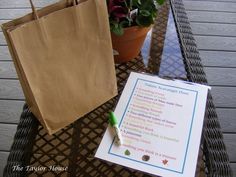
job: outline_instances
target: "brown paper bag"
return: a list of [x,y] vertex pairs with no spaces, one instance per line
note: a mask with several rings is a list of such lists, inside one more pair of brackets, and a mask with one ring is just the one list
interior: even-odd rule
[[21,84],[28,104],[31,110],[50,134],[52,134],[89,112],[113,97],[117,94],[115,71],[112,50],[106,5],[106,0],[87,0],[76,4],[75,1],[67,0],[63,0],[59,2],[36,11],[31,1],[33,13],[27,15],[4,24],[2,26],[17,72]]

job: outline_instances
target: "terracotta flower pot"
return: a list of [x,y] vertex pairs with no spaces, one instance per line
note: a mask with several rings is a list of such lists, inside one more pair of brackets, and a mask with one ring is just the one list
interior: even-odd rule
[[114,58],[116,63],[121,63],[129,61],[138,56],[140,52],[140,50],[142,46],[148,31],[149,31],[151,27],[142,27],[135,26],[127,28],[124,29],[124,33],[122,36],[118,36],[112,33],[111,34],[113,49],[117,51],[119,55],[115,55]]

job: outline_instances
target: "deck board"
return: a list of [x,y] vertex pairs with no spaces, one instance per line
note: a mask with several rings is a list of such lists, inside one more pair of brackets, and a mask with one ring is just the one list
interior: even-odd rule
[[236,109],[234,108],[216,108],[216,110],[221,126],[223,133],[230,133],[235,132],[236,123],[235,119],[236,113]]
[[229,156],[229,160],[233,162],[236,162],[236,155],[235,151],[236,147],[236,142],[235,144],[236,140],[236,134],[224,134],[224,139],[226,146],[226,147],[228,151]]
[[236,37],[236,24],[222,24],[206,23],[196,22],[191,24],[192,31],[194,35],[202,35],[215,36]]
[[236,37],[228,37],[210,36],[205,36],[195,35],[195,39],[197,43],[199,51],[200,50],[205,50],[222,51],[235,51],[236,49]]
[[215,105],[217,106],[215,107],[228,108],[236,108],[236,87],[222,87],[213,86],[212,89],[212,93]]
[[0,82],[0,99],[4,99],[19,100],[24,100],[24,97],[23,92],[20,86],[20,84],[18,80],[13,80],[1,79]]
[[[7,22],[9,20],[4,20],[0,19],[0,25]],[[2,28],[0,26],[0,32],[2,32]]]
[[18,78],[16,74],[16,71],[14,65],[12,61],[7,62],[5,61],[0,61],[0,79],[2,78],[6,78],[13,79]]
[[6,164],[7,158],[9,154],[9,152],[6,152],[0,151],[0,163],[1,161],[0,166],[0,174],[2,175],[3,174],[3,170]]
[[235,24],[236,22],[236,18],[235,13],[219,12],[215,12],[201,11],[186,11],[188,15],[190,22],[197,22],[214,23],[231,24]]
[[190,21],[192,30],[197,43],[205,70],[209,84],[212,86],[212,94],[223,133],[225,142],[234,176],[236,177],[236,101],[236,37],[236,0],[188,0],[184,0],[185,7]]
[[236,58],[235,60],[236,54],[236,50],[235,52],[219,51],[200,51],[200,56],[202,60],[203,65],[207,67],[226,67],[224,68],[231,67],[236,67]]
[[25,102],[23,101],[4,100],[0,100],[0,123],[4,123],[17,124],[19,122],[19,118],[22,112],[22,109]]
[[24,8],[22,9],[1,9],[0,12],[0,16],[2,20],[9,20],[13,19],[18,18],[24,15],[32,12],[31,8]]
[[208,83],[212,86],[235,86],[236,84],[236,68],[223,68],[209,67],[205,67],[205,71],[207,76]]
[[7,61],[12,60],[10,56],[9,50],[8,50],[7,46],[0,46],[0,61]]
[[[29,0],[19,0],[13,1],[5,0],[1,0],[0,3],[0,7],[3,8],[29,8],[30,6]],[[59,0],[36,0],[34,1],[33,2],[35,7],[43,7],[47,5],[58,1]]]
[[6,45],[6,42],[4,37],[3,32],[0,32],[0,45]]
[[234,176],[235,177],[236,171],[236,163],[231,163],[231,166]]
[[16,131],[17,125],[11,124],[0,124],[0,140],[1,138],[0,145],[0,151],[9,151],[12,143],[13,143],[13,139]]
[[186,10],[190,10],[195,11],[195,10],[200,11],[209,11],[232,12],[236,12],[236,3],[231,2],[227,3],[223,2],[217,2],[201,1],[196,1],[186,0],[188,1],[184,1],[185,8]]

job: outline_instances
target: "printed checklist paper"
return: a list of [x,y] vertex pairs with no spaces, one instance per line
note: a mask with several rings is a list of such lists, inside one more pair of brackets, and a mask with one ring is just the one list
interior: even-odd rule
[[154,76],[136,73],[131,73],[129,78],[114,112],[118,120],[123,140],[123,144],[119,147],[114,140],[114,135],[110,126],[107,129],[95,156],[101,159],[142,171],[153,174],[166,177],[194,177],[195,173],[202,130],[205,111],[206,100],[209,87],[197,84],[192,84],[180,81],[167,80]]

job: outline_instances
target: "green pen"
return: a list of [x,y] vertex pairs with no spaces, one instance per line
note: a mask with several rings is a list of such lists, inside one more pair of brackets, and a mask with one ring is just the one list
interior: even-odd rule
[[109,115],[109,122],[110,124],[114,129],[116,136],[116,142],[118,145],[122,145],[123,143],[121,134],[120,130],[118,126],[118,122],[115,116],[114,112],[110,112]]

